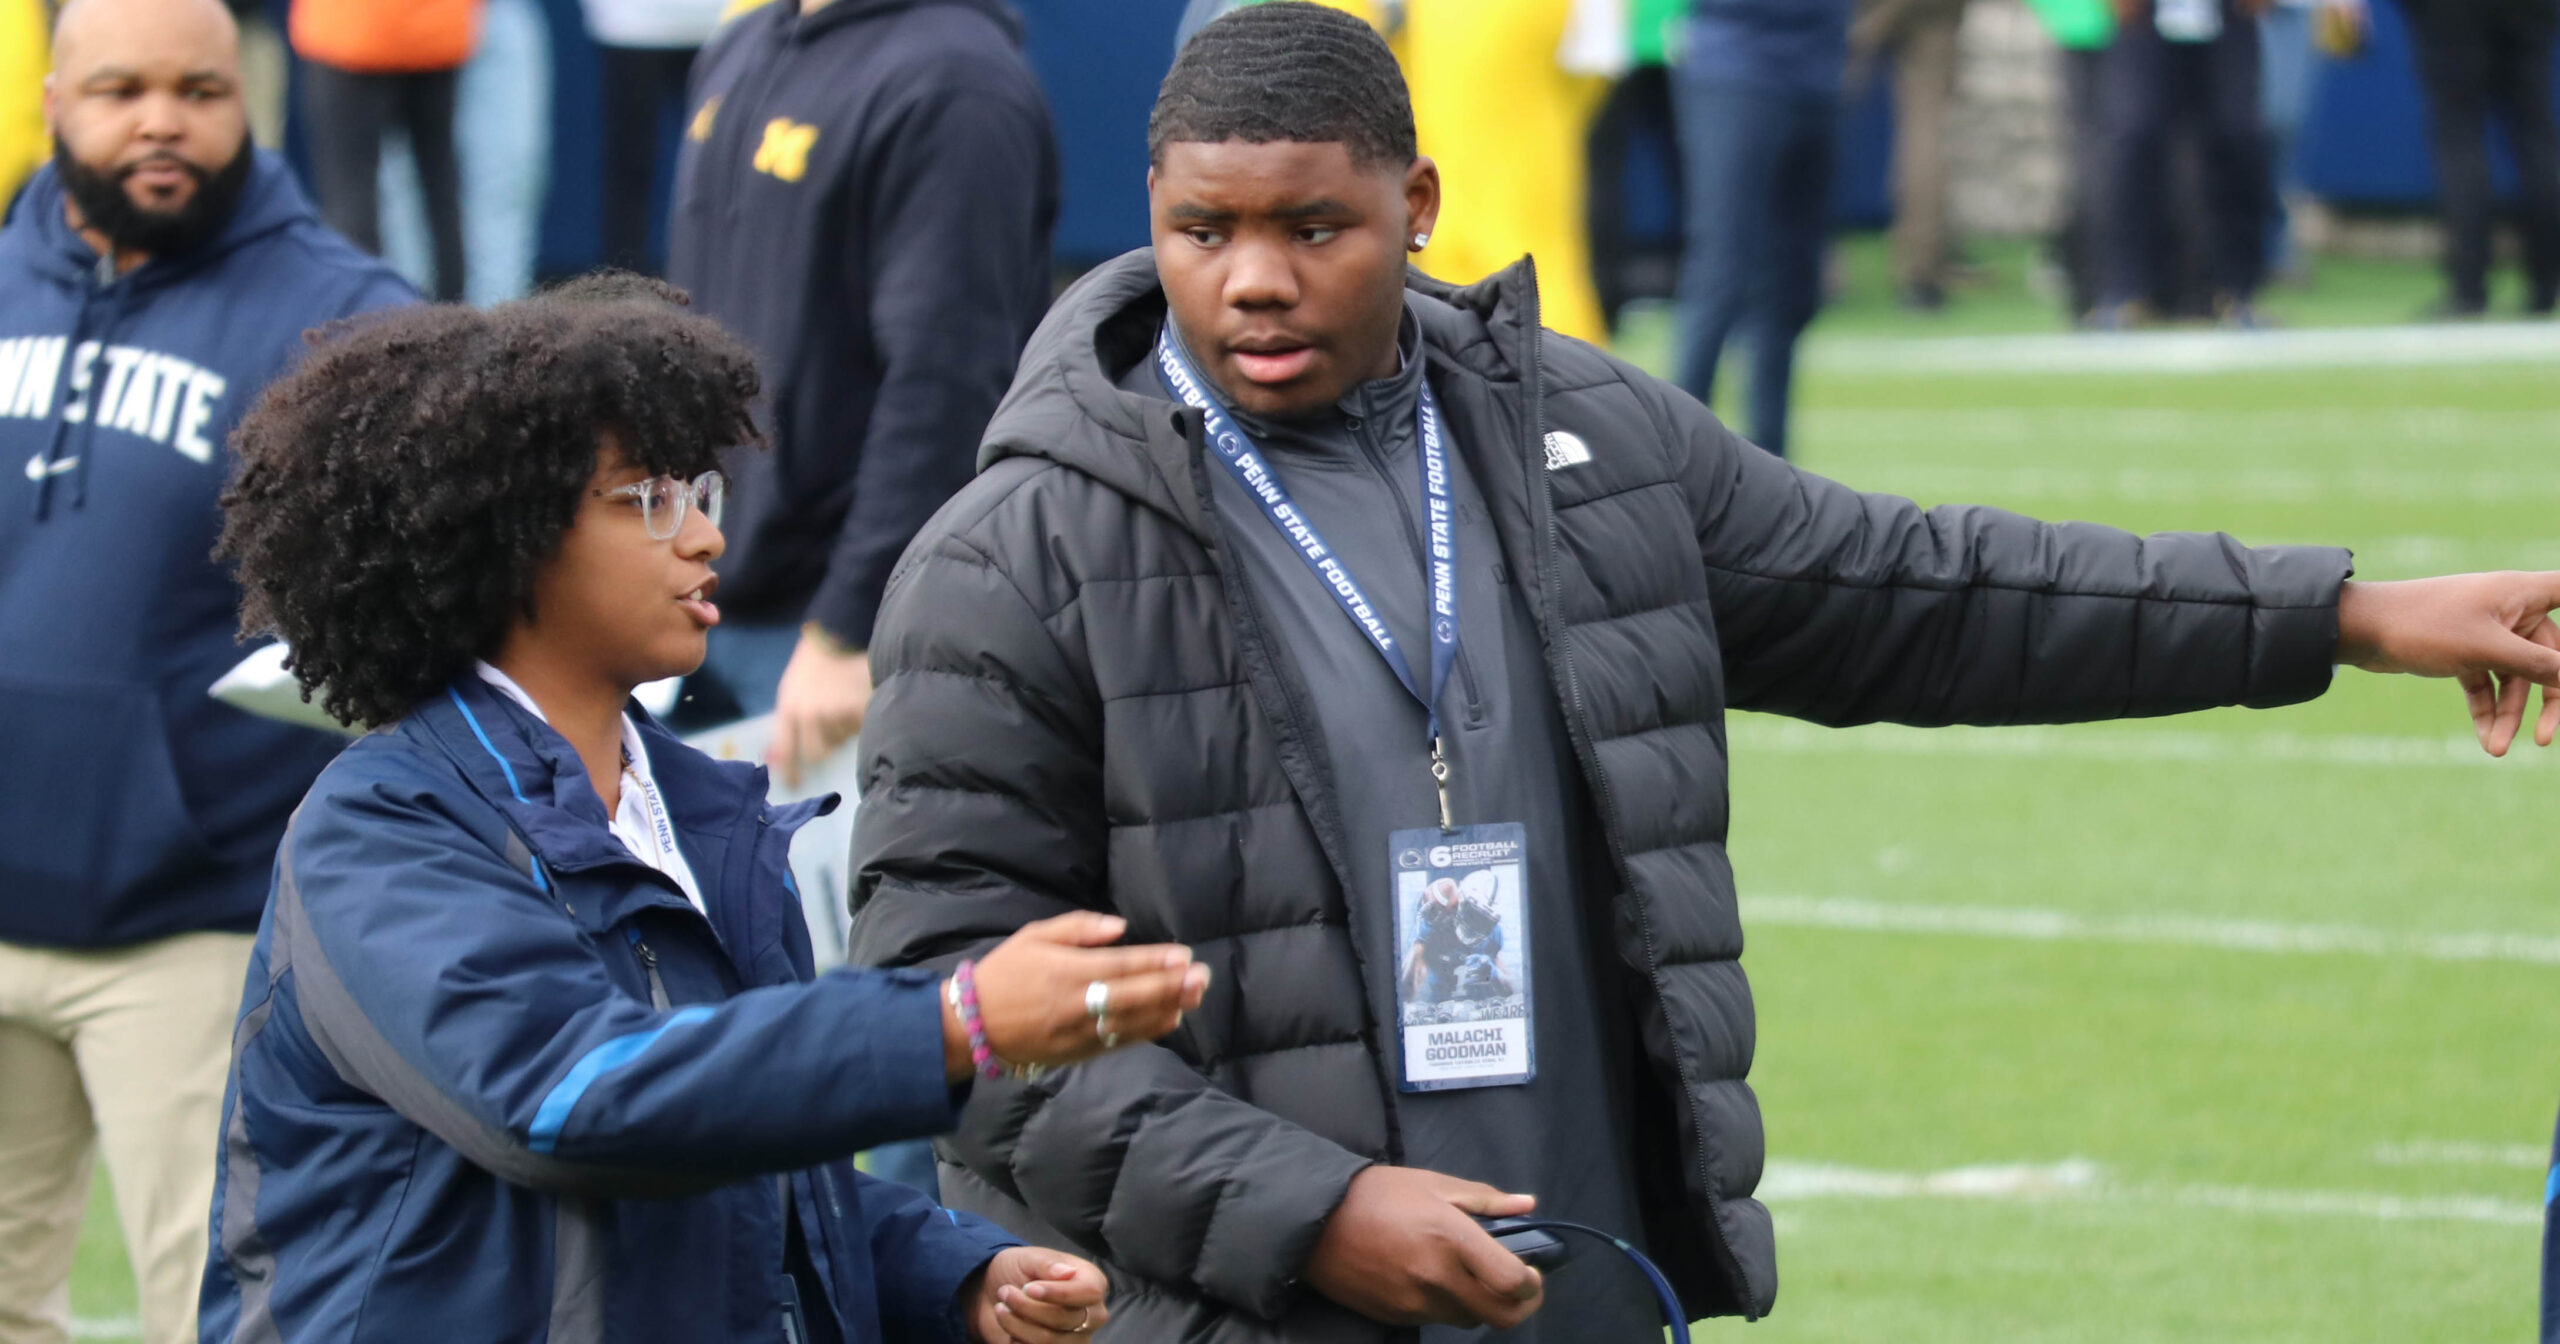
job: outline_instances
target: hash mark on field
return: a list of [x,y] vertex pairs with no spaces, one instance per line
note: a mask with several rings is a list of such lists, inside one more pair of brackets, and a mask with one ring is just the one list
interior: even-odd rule
[[2498,962],[2560,966],[2560,938],[2504,933],[2405,933],[2366,928],[2174,916],[2095,916],[2041,908],[1904,904],[1848,898],[1816,898],[1782,895],[1748,895],[1741,900],[1745,925],[1824,928],[1868,932],[1992,937],[2044,942],[2078,941],[2203,947],[2217,950],[2292,955],[2354,955],[2452,962]]
[[2508,1167],[2536,1171],[2544,1170],[2551,1160],[2549,1151],[2532,1145],[2434,1141],[2415,1141],[2377,1146],[2372,1159],[2381,1165],[2464,1165]]
[[2071,760],[2105,762],[2300,764],[2387,766],[2547,768],[2552,758],[2524,737],[2505,759],[2489,757],[2472,738],[2455,736],[2317,735],[2279,732],[2220,733],[2154,728],[2096,727],[1952,727],[1928,729],[1882,724],[1843,730],[1760,715],[1734,717],[1728,724],[1728,740],[1739,752],[1818,753]]
[[1763,1200],[1779,1204],[1812,1198],[2047,1200],[2063,1199],[2161,1203],[2253,1213],[2361,1218],[2388,1221],[2457,1221],[2539,1227],[2542,1211],[2530,1202],[2482,1197],[2413,1197],[2350,1191],[2287,1190],[2210,1185],[2164,1186],[2117,1186],[2105,1182],[2098,1164],[2076,1157],[2059,1163],[1967,1167],[1932,1173],[1894,1173],[1823,1163],[1773,1160],[1767,1163],[1757,1194]]

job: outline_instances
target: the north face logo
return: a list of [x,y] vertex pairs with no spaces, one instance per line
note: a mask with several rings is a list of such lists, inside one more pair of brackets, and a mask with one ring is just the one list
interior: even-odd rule
[[1551,431],[1544,436],[1545,465],[1550,472],[1592,461],[1592,453],[1586,442],[1579,436],[1567,431]]

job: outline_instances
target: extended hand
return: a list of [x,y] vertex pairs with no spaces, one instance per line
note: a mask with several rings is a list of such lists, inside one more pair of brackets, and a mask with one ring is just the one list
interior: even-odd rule
[[846,648],[812,626],[804,629],[778,685],[767,763],[789,788],[799,786],[801,766],[824,759],[860,731],[874,687],[866,652]]
[[1108,1281],[1095,1265],[1076,1257],[1040,1248],[1016,1247],[1000,1252],[961,1288],[961,1296],[973,1339],[985,1344],[1022,1341],[1026,1344],[1071,1344],[1088,1338],[1110,1318],[1105,1301]]
[[2479,741],[2492,756],[2503,756],[2520,731],[2531,687],[2545,688],[2534,741],[2550,747],[2560,721],[2560,633],[2549,615],[2560,603],[2560,572],[2499,572],[2386,583],[2347,583],[2340,596],[2338,661],[2372,671],[2456,678],[2464,691]]
[[1542,1306],[1543,1284],[1539,1273],[1500,1246],[1471,1216],[1522,1216],[1534,1210],[1535,1198],[1424,1170],[1381,1165],[1359,1172],[1328,1222],[1304,1269],[1305,1280],[1334,1302],[1388,1324],[1514,1327]]
[[[1176,944],[1110,947],[1126,930],[1125,919],[1081,912],[1030,923],[980,959],[974,971],[981,1021],[990,1047],[1005,1064],[1056,1066],[1088,1060],[1113,1046],[1153,1041],[1175,1029],[1183,1013],[1198,1006],[1211,979],[1208,966],[1193,964],[1189,948]],[[946,1068],[953,1079],[968,1077],[970,1062],[966,1033],[947,1005],[944,1014]],[[1085,995],[1097,980],[1108,986],[1107,1043],[1100,1023],[1086,1011]]]

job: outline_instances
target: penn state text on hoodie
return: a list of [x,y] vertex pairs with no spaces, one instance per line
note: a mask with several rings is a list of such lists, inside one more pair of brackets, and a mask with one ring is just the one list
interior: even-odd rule
[[0,744],[0,941],[70,947],[119,946],[194,930],[254,931],[286,817],[343,741],[249,715],[209,698],[210,685],[247,652],[234,639],[239,595],[229,571],[210,557],[221,526],[218,497],[233,464],[225,441],[258,393],[304,349],[303,332],[334,320],[417,298],[396,274],[325,228],[279,158],[258,152],[230,221],[206,242],[115,276],[67,224],[57,171],[48,165],[31,180],[0,233]]

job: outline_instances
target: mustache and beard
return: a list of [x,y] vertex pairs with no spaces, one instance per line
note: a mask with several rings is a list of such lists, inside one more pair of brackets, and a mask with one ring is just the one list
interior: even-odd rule
[[[229,222],[248,177],[254,154],[245,137],[236,156],[214,171],[164,153],[118,168],[98,169],[76,159],[59,136],[55,136],[53,159],[60,179],[86,225],[106,235],[116,247],[157,256],[183,252],[205,241]],[[140,206],[128,190],[128,179],[144,165],[177,165],[195,184],[181,205],[165,209]]]

